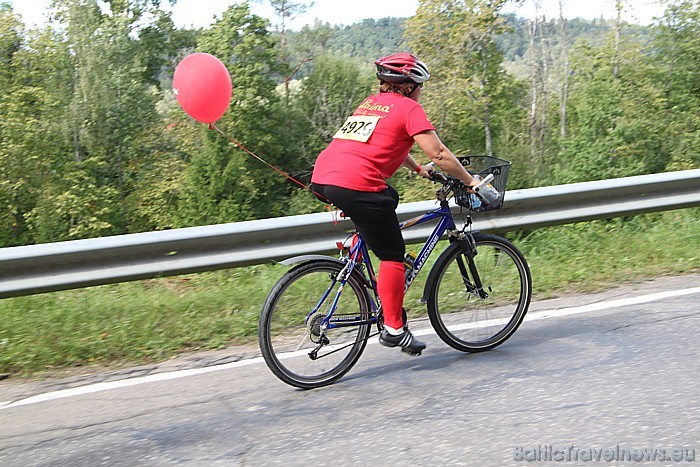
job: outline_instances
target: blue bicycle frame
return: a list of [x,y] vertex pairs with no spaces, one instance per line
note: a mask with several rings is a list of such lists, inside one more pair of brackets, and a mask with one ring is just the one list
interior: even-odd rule
[[[370,259],[368,249],[363,239],[358,240],[349,250],[347,264],[333,281],[312,311],[307,316],[306,321],[318,311],[329,296],[336,283],[340,280],[340,284],[329,310],[320,325],[325,329],[329,329],[366,324],[376,324],[378,313],[378,297],[376,283],[376,277]],[[357,264],[363,263],[367,269],[371,287],[374,292],[374,297],[370,301],[372,308],[372,316],[368,319],[364,319],[360,316],[354,316],[333,317],[341,294]],[[457,230],[451,211],[447,202],[442,202],[440,208],[407,220],[398,224],[401,230],[409,228],[439,219],[438,223],[416,257],[412,271],[406,277],[405,290],[407,290],[425,264],[428,258],[432,253],[440,239],[445,232]]]

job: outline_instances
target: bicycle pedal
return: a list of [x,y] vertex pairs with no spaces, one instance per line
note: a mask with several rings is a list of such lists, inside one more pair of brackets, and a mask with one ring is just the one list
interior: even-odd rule
[[422,352],[423,351],[412,351],[406,348],[402,348],[401,351],[411,356],[420,356]]

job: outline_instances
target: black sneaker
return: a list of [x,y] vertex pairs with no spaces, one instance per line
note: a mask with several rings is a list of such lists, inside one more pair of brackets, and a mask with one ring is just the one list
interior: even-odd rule
[[390,335],[384,328],[380,333],[379,340],[380,344],[389,347],[393,347],[400,346],[403,352],[416,356],[421,354],[421,353],[426,347],[425,343],[422,342],[415,339],[410,331],[406,330],[401,335]]

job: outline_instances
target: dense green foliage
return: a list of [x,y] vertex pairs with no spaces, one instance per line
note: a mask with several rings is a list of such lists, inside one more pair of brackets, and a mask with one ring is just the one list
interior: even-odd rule
[[[500,12],[507,0],[422,0],[414,18],[388,18],[335,27],[318,23],[298,31],[285,30],[284,23],[305,7],[302,3],[274,2],[281,21],[275,25],[251,13],[248,4],[232,5],[207,29],[178,29],[157,0],[58,0],[52,3],[53,24],[37,29],[26,29],[10,5],[0,1],[0,192],[0,247],[280,216],[323,209],[309,194],[236,147],[229,139],[192,120],[179,108],[170,87],[176,63],[193,50],[213,53],[229,67],[235,88],[230,108],[218,124],[223,131],[271,163],[307,183],[316,156],[345,117],[376,85],[371,59],[398,50],[412,50],[429,63],[433,76],[423,92],[423,102],[444,141],[457,153],[491,153],[514,161],[510,186],[517,188],[700,167],[700,6],[690,0],[674,0],[658,23],[645,27],[603,20],[523,20]],[[393,180],[408,202],[423,197],[423,191],[412,187],[415,178],[402,172]]]

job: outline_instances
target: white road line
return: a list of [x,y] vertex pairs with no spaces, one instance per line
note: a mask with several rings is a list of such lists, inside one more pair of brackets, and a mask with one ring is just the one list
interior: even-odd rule
[[264,361],[262,357],[258,357],[215,366],[201,368],[159,373],[151,375],[123,380],[94,384],[73,388],[55,391],[30,397],[18,401],[0,402],[0,410],[15,407],[74,396],[89,394],[102,391],[139,385],[154,382],[165,381],[202,374],[210,372],[235,368],[260,363]]
[[700,287],[668,291],[651,294],[628,298],[619,299],[596,303],[575,307],[551,310],[547,310],[533,313],[526,315],[525,321],[531,321],[543,319],[560,317],[608,309],[640,304],[700,293]]
[[[257,364],[263,362],[262,356],[236,362],[208,367],[160,373],[146,376],[110,382],[99,383],[68,389],[50,392],[15,401],[0,402],[0,410],[59,399],[155,382],[165,381],[212,372],[232,369]],[[700,287],[696,287],[644,295],[635,297],[605,301],[597,303],[573,307],[541,311],[530,313],[526,316],[525,321],[531,321],[568,316],[646,303],[700,293]],[[434,334],[433,329],[427,329],[413,332],[416,336]],[[497,320],[478,323],[481,327],[496,324]],[[295,356],[300,352],[294,352],[280,358],[286,358]],[[472,325],[464,325],[466,327],[475,327]],[[371,343],[376,343],[376,338]]]

